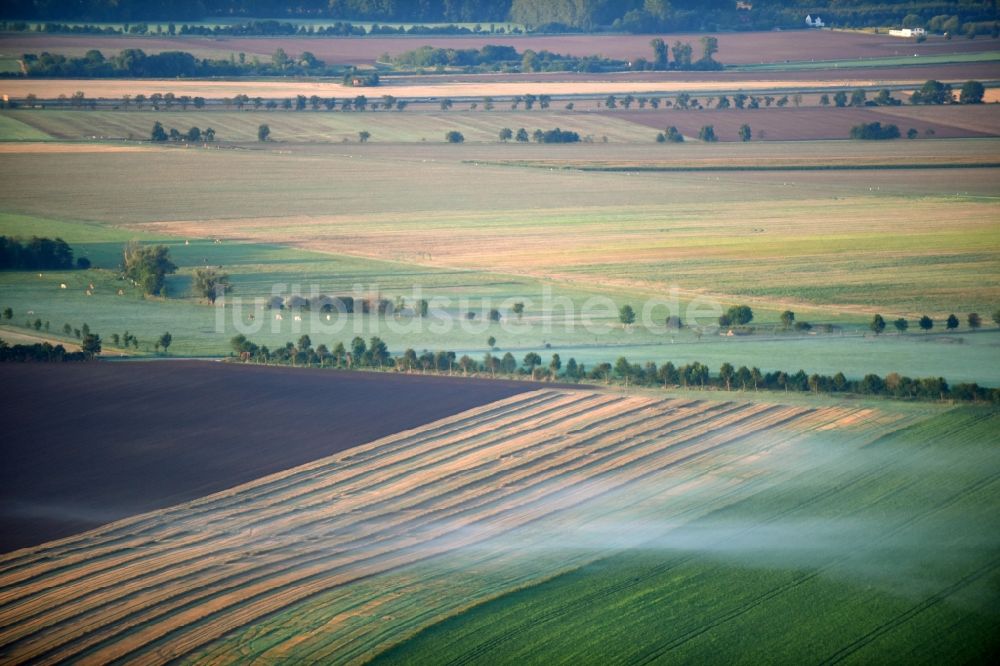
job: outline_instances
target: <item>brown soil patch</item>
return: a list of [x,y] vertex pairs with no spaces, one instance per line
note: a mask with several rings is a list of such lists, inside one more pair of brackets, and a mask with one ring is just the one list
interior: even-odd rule
[[[2,442],[3,464],[0,471],[0,552],[79,532],[116,519],[198,497],[490,401],[534,388],[531,383],[462,380],[457,378],[305,370],[183,361],[48,365],[3,365],[0,369],[3,384],[19,388],[0,402],[0,413],[7,426]],[[86,399],[73,388],[86,386]]]

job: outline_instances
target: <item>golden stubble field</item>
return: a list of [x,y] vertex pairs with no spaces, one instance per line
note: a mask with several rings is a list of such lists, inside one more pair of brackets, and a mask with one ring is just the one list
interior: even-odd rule
[[[649,528],[627,535],[611,529],[614,522],[646,521],[664,532],[734,502],[784,478],[798,464],[809,438],[834,433],[859,445],[912,422],[912,417],[856,406],[806,406],[634,396],[588,391],[541,390],[509,398],[181,505],[116,522],[80,535],[0,556],[0,653],[6,660],[51,663],[79,658],[91,663],[192,658],[224,661],[242,658],[362,660],[447,615],[510,588],[541,580],[624,546],[657,536]],[[432,570],[458,566],[455,576],[413,576],[416,562]],[[292,627],[280,613],[295,611]],[[783,464],[768,468],[771,457],[782,457]],[[358,622],[375,614],[380,622]]]

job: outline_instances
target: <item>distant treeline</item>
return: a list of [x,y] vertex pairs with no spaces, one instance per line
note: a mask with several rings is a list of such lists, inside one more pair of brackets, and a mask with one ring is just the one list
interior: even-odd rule
[[[0,235],[0,270],[68,270],[74,267],[72,248],[61,238],[56,239],[33,237],[27,241]],[[90,262],[85,258],[81,257],[76,264],[78,268],[89,268]]]
[[24,54],[22,58],[29,77],[142,78],[208,77],[215,76],[274,76],[297,75],[332,76],[355,76],[354,68],[341,66],[329,67],[308,51],[294,58],[280,48],[268,59],[248,58],[243,54],[226,59],[197,58],[189,52],[167,51],[149,55],[140,49],[126,49],[108,58],[94,48],[81,57],[72,57],[44,52],[40,54]]
[[530,30],[547,32],[612,30],[637,32],[741,30],[803,27],[805,14],[821,17],[827,26],[852,27],[899,25],[906,19],[928,25],[936,17],[954,18],[957,25],[996,21],[997,9],[994,0],[905,0],[893,2],[866,0],[755,0],[745,3],[728,0],[420,0],[299,0],[294,3],[270,0],[7,0],[0,10],[2,18],[66,21],[195,21],[210,17],[267,17],[277,19],[312,19],[323,18],[418,23],[488,23],[508,21],[526,25]]
[[[143,22],[108,25],[50,22],[34,24],[23,21],[8,21],[0,24],[0,30],[12,32],[40,32],[48,34],[91,34],[102,35],[125,34],[137,35],[226,36],[350,36],[357,37],[371,35],[467,35],[487,33],[507,34],[505,26],[479,26],[472,28],[454,24],[397,26],[373,24],[368,27],[348,22],[340,21],[327,25],[316,25],[266,19],[230,24],[202,25],[169,23],[165,26]],[[516,34],[522,31],[518,28],[512,28],[510,32]]]
[[61,362],[86,361],[93,357],[83,352],[69,352],[61,345],[54,346],[49,343],[21,344],[9,345],[0,338],[0,362]]
[[833,375],[807,374],[803,369],[791,374],[783,371],[764,373],[759,369],[723,363],[715,374],[705,365],[697,361],[677,367],[671,361],[661,365],[651,362],[640,365],[620,356],[615,363],[599,363],[588,369],[573,358],[563,361],[558,354],[553,354],[547,365],[538,353],[530,352],[519,362],[509,351],[500,357],[488,351],[480,362],[467,355],[459,357],[452,351],[420,352],[409,349],[394,358],[381,338],[372,337],[368,342],[357,336],[347,345],[338,341],[332,349],[323,344],[314,347],[308,334],[273,350],[255,343],[242,334],[231,339],[231,346],[242,361],[350,369],[368,368],[441,373],[456,373],[580,382],[618,383],[628,386],[699,388],[732,391],[763,390],[806,393],[843,394],[892,397],[900,399],[986,401],[1000,405],[1000,389],[980,387],[977,383],[962,383],[952,386],[944,378],[932,377],[916,379],[891,373],[884,377],[874,374],[865,375],[861,380],[849,380],[840,372]]
[[428,45],[393,56],[383,54],[381,61],[396,65],[422,68],[439,67],[460,67],[470,71],[500,71],[541,72],[567,71],[592,72],[634,70],[720,70],[724,66],[712,58],[718,47],[717,37],[703,37],[702,42],[702,57],[696,61],[692,59],[693,49],[690,43],[675,42],[671,48],[663,39],[654,39],[651,43],[652,51],[651,60],[641,56],[629,61],[607,58],[599,55],[575,56],[554,53],[547,50],[536,51],[529,49],[519,52],[513,46],[499,45],[486,45],[481,48],[460,49],[438,48]]

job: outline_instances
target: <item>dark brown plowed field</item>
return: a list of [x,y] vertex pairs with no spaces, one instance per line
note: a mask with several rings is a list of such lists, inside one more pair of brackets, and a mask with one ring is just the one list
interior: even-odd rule
[[232,365],[210,361],[95,363],[77,365],[7,364],[0,366],[0,424],[0,553],[81,532],[120,518],[200,497],[403,430],[415,427],[473,407],[539,387],[534,383]]
[[[550,51],[579,56],[598,54],[617,59],[651,58],[650,35],[553,35],[512,37],[494,36],[442,36],[349,38],[337,37],[255,37],[241,38],[98,36],[13,34],[0,37],[0,52],[7,54],[44,51],[81,55],[91,48],[114,52],[126,48],[140,48],[148,52],[179,50],[215,55],[242,52],[259,55],[271,55],[279,46],[292,55],[307,51],[330,63],[371,64],[384,53],[394,55],[428,44],[443,48],[479,48],[487,44],[512,45],[520,51],[527,49]],[[949,40],[934,36],[919,45],[912,40],[864,33],[801,30],[797,31],[736,33],[719,34],[718,61],[728,64],[748,64],[795,61],[869,58],[917,54],[922,55],[979,52],[998,49],[998,41],[986,38]],[[698,51],[701,34],[668,34],[663,37],[672,44],[678,40],[692,43]]]
[[918,107],[911,106],[850,108],[793,107],[746,110],[675,110],[612,111],[604,113],[650,127],[653,135],[669,126],[676,126],[686,137],[697,137],[700,127],[712,124],[720,141],[738,141],[738,128],[745,123],[751,126],[754,140],[794,140],[845,139],[849,137],[851,127],[861,123],[879,122],[896,124],[904,135],[909,128],[916,128],[922,137],[931,128],[937,138],[951,138],[1000,136],[1000,107],[989,104],[978,106]]

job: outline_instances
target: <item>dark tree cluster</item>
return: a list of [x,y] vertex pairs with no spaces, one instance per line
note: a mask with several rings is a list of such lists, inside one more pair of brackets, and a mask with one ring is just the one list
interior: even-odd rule
[[[185,51],[166,51],[148,55],[141,49],[125,49],[113,56],[105,57],[101,51],[93,49],[80,58],[45,52],[38,54],[28,53],[21,56],[29,77],[52,78],[180,78],[223,76],[341,76],[345,74],[345,66],[328,66],[308,51],[297,57],[290,56],[279,47],[269,60],[238,58],[222,59],[199,58]],[[377,75],[371,72],[359,73],[349,66],[346,70],[347,76],[363,78],[367,85],[377,85]]]
[[630,62],[598,56],[574,56],[555,53],[546,50],[536,51],[529,49],[519,53],[513,46],[486,45],[481,48],[460,49],[425,46],[390,57],[382,58],[398,66],[420,68],[434,68],[439,67],[462,68],[468,71],[507,71],[540,72],[570,71],[587,72],[617,71],[630,69]]
[[889,124],[883,125],[877,121],[870,123],[863,123],[852,127],[850,133],[850,138],[860,140],[886,140],[897,139],[901,136],[899,128],[894,124]]
[[23,344],[9,345],[0,338],[0,362],[61,362],[84,361],[93,357],[82,351],[78,352],[67,352],[62,345],[52,345],[48,343]]
[[[0,235],[0,270],[68,270],[74,267],[72,248],[61,237],[55,239],[35,237],[25,240]],[[76,264],[78,268],[89,268],[90,262],[85,258],[81,257]]]
[[195,126],[190,128],[185,132],[181,132],[174,128],[170,128],[168,132],[161,123],[156,121],[151,131],[150,140],[154,142],[161,142],[172,141],[176,142],[187,141],[192,143],[203,142],[211,142],[216,140],[216,133],[214,129],[209,127],[203,131],[199,128]]
[[177,266],[170,260],[168,248],[164,245],[142,245],[134,241],[126,245],[123,251],[122,276],[142,289],[144,293],[152,295],[161,295],[164,291],[166,275],[176,272]]

